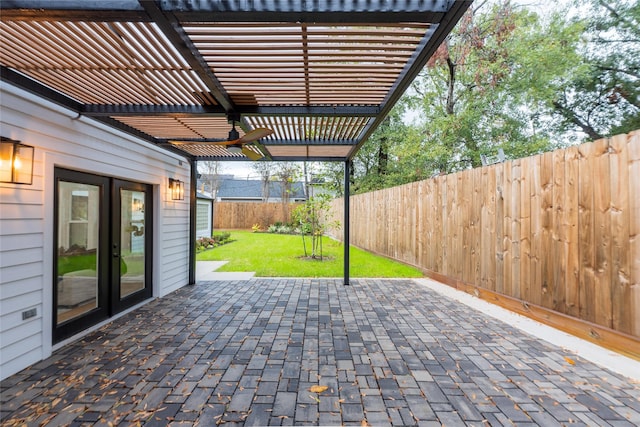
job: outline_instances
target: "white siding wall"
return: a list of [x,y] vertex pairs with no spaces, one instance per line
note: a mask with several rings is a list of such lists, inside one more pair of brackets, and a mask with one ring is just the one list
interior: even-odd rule
[[203,200],[197,199],[197,216],[196,225],[197,223],[196,236],[197,238],[204,237],[211,237],[212,229],[211,219],[212,217],[212,200]]
[[[76,118],[74,113],[7,84],[3,83],[0,92],[0,135],[35,146],[34,178],[33,185],[17,185],[0,183],[0,380],[7,377],[51,354],[52,308],[52,288],[54,188],[53,171],[56,166],[152,184],[154,188],[154,216],[153,297],[161,297],[187,284],[188,280],[189,192],[189,164],[185,159],[157,148],[150,144],[84,117]],[[167,200],[168,178],[176,178],[185,182],[185,201]],[[35,307],[38,315],[23,322],[21,312]]]

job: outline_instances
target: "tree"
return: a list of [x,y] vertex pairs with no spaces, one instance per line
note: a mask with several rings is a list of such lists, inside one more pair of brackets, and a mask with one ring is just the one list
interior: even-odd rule
[[561,121],[566,130],[576,129],[584,133],[592,140],[620,133],[625,133],[640,128],[640,3],[636,1],[614,0],[615,1],[591,0],[577,4],[582,14],[574,20],[585,25],[584,38],[586,42],[581,50],[584,71],[574,77],[554,101],[554,111]]
[[292,185],[299,177],[301,172],[300,165],[294,162],[279,162],[275,164],[273,176],[281,185],[282,191],[281,197],[285,222],[288,222],[288,205],[292,189]]
[[199,178],[200,186],[199,191],[203,193],[210,193],[215,203],[216,196],[221,184],[220,176],[223,171],[223,167],[221,163],[216,161],[199,161],[197,164],[197,169],[200,175]]
[[577,52],[582,26],[578,23],[569,24],[558,14],[553,14],[546,20],[526,9],[514,9],[509,1],[500,1],[493,3],[481,3],[478,7],[469,9],[456,28],[439,48],[414,84],[412,103],[420,110],[425,139],[432,148],[425,160],[434,162],[434,171],[448,172],[481,165],[480,155],[493,155],[500,146],[511,159],[546,151],[556,146],[555,129],[549,115],[550,107],[558,92],[576,72],[575,64],[580,62]]
[[309,256],[307,249],[306,236],[311,236],[311,246],[310,244],[311,253],[310,258],[323,260],[323,251],[322,240],[325,233],[328,228],[335,228],[340,224],[337,222],[329,222],[330,217],[329,210],[331,197],[325,193],[309,198],[304,204],[297,206],[293,213],[293,219],[300,228],[300,233],[302,238],[305,258]]
[[274,173],[275,165],[271,162],[262,161],[252,162],[251,166],[252,170],[259,174],[261,178],[262,188],[262,201],[267,202],[269,198],[269,186],[271,178]]

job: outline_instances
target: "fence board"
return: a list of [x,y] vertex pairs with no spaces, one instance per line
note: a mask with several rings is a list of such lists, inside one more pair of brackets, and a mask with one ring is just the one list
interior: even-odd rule
[[593,184],[594,178],[593,173],[595,164],[594,147],[594,143],[588,143],[580,146],[579,175],[579,224],[580,246],[579,250],[580,256],[580,299],[579,308],[580,312],[579,317],[585,320],[595,322],[595,282],[594,253],[595,239],[594,234],[593,211],[594,200],[593,197]]
[[495,212],[492,220],[494,229],[494,252],[494,265],[493,269],[495,278],[493,289],[500,293],[504,292],[504,229],[504,205],[505,201],[504,196],[504,164],[497,164],[493,169],[495,177],[495,183],[493,195],[493,201],[495,208]]
[[536,304],[540,305],[542,301],[542,288],[543,284],[541,263],[542,251],[542,206],[541,169],[541,156],[531,157],[531,179],[529,182],[529,188],[531,200],[530,220],[531,228],[531,254],[530,301]]
[[611,225],[611,275],[610,280],[612,293],[611,297],[612,327],[616,330],[630,334],[632,332],[631,303],[630,272],[630,242],[628,238],[630,231],[629,193],[627,184],[629,180],[629,152],[627,148],[627,135],[619,135],[610,140],[610,157]]
[[518,285],[521,281],[521,256],[520,252],[521,214],[521,194],[520,190],[521,174],[521,160],[518,159],[513,162],[511,170],[512,172],[511,195],[509,202],[511,206],[512,221],[511,225],[511,247],[512,269],[512,278],[511,282],[506,284],[505,290],[508,294],[518,298],[520,289]]
[[531,158],[522,159],[521,166],[521,172],[520,191],[521,195],[520,214],[521,221],[520,232],[521,268],[521,278],[518,295],[525,301],[531,301],[531,225],[530,213],[531,209],[530,182]]
[[435,228],[433,236],[434,240],[435,258],[435,271],[439,271],[444,272],[445,268],[444,263],[444,258],[446,251],[446,236],[443,218],[446,218],[446,192],[442,190],[446,187],[446,176],[436,178],[434,193],[433,215]]
[[463,258],[462,263],[462,275],[461,279],[468,283],[472,280],[471,247],[471,209],[473,188],[472,185],[472,170],[466,170],[459,174],[461,179],[459,182],[459,189],[461,196],[461,211],[462,221],[461,225],[462,235],[462,241],[461,254]]
[[471,242],[472,270],[472,278],[471,283],[481,284],[481,270],[480,268],[482,255],[481,252],[481,241],[480,237],[482,229],[481,226],[482,186],[483,188],[481,168],[472,169],[473,179],[473,186],[472,203],[471,220],[472,224],[471,229],[472,237]]
[[568,241],[569,237],[567,217],[568,213],[566,200],[565,175],[565,156],[566,152],[562,150],[553,152],[553,211],[552,246],[550,253],[553,271],[552,272],[552,299],[553,297],[552,309],[566,314],[566,297],[565,299],[568,247]]
[[631,291],[630,318],[632,319],[631,332],[634,336],[640,336],[640,178],[640,139],[640,131],[630,133],[627,147],[629,152],[629,217],[630,231],[629,229],[630,259],[630,287]]
[[580,256],[579,213],[580,209],[579,204],[579,157],[580,155],[578,146],[574,146],[567,149],[565,157],[566,162],[565,167],[565,198],[567,229],[567,250],[565,284],[564,296],[565,300],[566,314],[576,317],[580,316]]
[[595,249],[594,254],[595,322],[608,327],[612,327],[610,266],[611,260],[611,212],[610,207],[611,203],[610,162],[608,151],[609,139],[601,139],[594,143],[594,191],[594,237]]
[[539,186],[541,193],[541,208],[540,227],[541,231],[540,250],[541,298],[541,304],[547,308],[554,308],[553,298],[554,288],[552,240],[553,226],[553,152],[547,152],[540,156],[541,161],[540,166],[540,182]]

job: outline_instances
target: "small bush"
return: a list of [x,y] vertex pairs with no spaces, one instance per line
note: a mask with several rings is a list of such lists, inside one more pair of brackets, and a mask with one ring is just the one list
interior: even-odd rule
[[293,234],[296,232],[295,227],[279,222],[269,226],[267,230],[268,233],[277,234]]
[[203,237],[196,240],[196,251],[198,252],[204,250],[211,249],[233,241],[229,232],[223,232],[221,233],[213,234],[212,237]]

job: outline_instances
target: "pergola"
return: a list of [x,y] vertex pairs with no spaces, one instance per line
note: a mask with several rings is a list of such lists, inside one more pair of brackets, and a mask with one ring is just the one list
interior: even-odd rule
[[[237,123],[241,134],[259,128],[270,128],[274,133],[248,145],[251,157],[272,161],[335,161],[345,163],[345,194],[349,192],[349,162],[373,133],[472,2],[468,0],[126,0],[3,0],[0,7],[0,58],[2,79],[85,116],[113,126],[185,157],[191,164],[191,182],[195,182],[197,160],[235,161],[248,159],[244,154],[232,152],[215,142],[227,140],[232,123]],[[345,284],[349,283],[349,198],[345,196]],[[191,185],[191,235],[195,235],[195,185]],[[191,250],[190,283],[195,281],[195,254]]]

